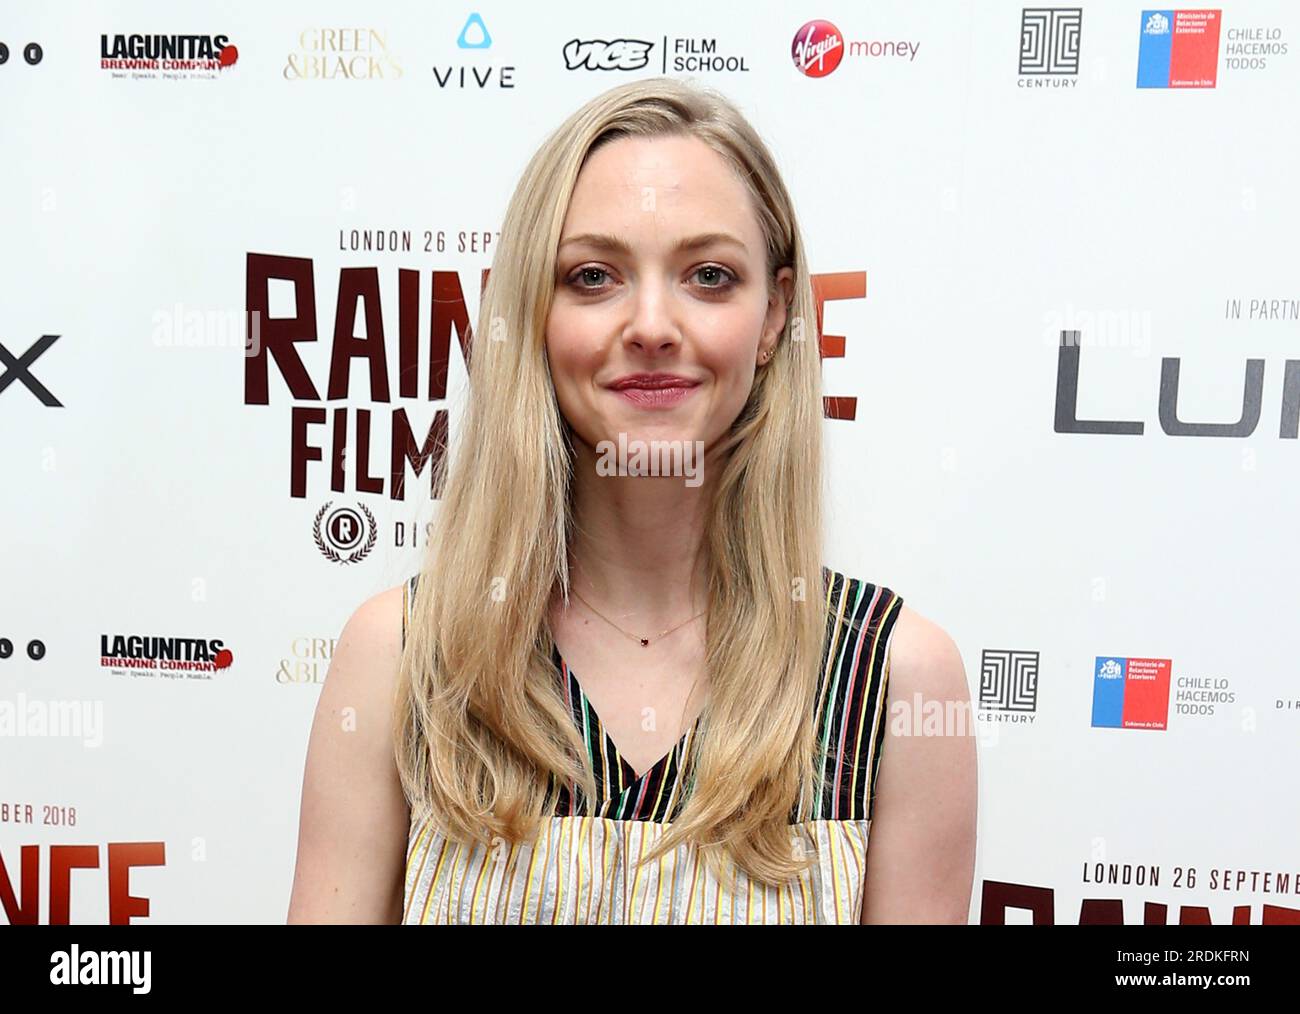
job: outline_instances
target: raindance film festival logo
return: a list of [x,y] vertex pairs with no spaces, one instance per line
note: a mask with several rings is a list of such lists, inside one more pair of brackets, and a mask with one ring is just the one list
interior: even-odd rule
[[1142,16],[1137,79],[1138,88],[1213,88],[1216,84],[1221,12],[1217,10],[1142,10]]
[[1018,86],[1023,88],[1072,87],[1076,85],[1079,66],[1082,8],[1024,8],[1022,12]]
[[1040,652],[1033,651],[984,649],[981,659],[979,704],[981,711],[980,720],[1017,723],[1032,723],[1035,719]]
[[360,561],[367,557],[377,542],[378,525],[373,514],[363,503],[358,502],[355,507],[344,505],[331,510],[334,501],[327,501],[319,510],[313,523],[313,534],[317,547],[326,558],[332,562],[346,564]]
[[173,679],[212,679],[215,673],[229,669],[233,664],[233,654],[223,640],[187,637],[101,634],[101,667],[119,675],[154,677]]
[[1095,657],[1094,693],[1091,726],[1096,727],[1166,730],[1167,724],[1171,667],[1171,660],[1150,658]]
[[110,70],[112,77],[141,79],[217,78],[220,73],[236,64],[239,54],[226,35],[179,35],[101,34],[101,70]]

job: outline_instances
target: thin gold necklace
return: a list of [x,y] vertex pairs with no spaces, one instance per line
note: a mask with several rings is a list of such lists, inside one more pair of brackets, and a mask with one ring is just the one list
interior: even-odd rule
[[652,638],[638,636],[627,631],[602,614],[574,589],[572,593],[599,617],[628,637],[638,642],[643,647],[648,646],[651,641],[660,639],[691,622],[708,611],[702,611],[679,625],[668,629]]

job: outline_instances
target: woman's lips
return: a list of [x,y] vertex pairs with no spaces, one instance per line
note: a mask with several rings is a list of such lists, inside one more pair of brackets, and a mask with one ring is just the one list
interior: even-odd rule
[[626,387],[619,389],[613,389],[613,393],[638,407],[652,409],[674,407],[689,397],[698,389],[699,384],[688,386],[638,387]]

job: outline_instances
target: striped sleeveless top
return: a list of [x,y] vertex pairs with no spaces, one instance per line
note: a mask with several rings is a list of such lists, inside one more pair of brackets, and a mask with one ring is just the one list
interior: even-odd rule
[[[885,728],[890,640],[903,600],[893,591],[823,567],[827,630],[815,706],[826,774],[823,797],[810,807],[806,798],[791,810],[791,839],[817,862],[782,886],[752,882],[738,866],[727,862],[722,880],[714,876],[689,842],[651,863],[637,864],[684,805],[687,792],[679,776],[701,724],[697,722],[669,753],[639,776],[618,751],[557,649],[553,654],[556,674],[588,750],[596,778],[596,803],[585,805],[579,788],[551,783],[554,804],[532,844],[467,845],[447,838],[429,821],[411,820],[405,868],[403,924],[724,924],[745,923],[798,924],[859,923],[861,914],[868,839]],[[404,587],[403,646],[419,577],[415,574]]]

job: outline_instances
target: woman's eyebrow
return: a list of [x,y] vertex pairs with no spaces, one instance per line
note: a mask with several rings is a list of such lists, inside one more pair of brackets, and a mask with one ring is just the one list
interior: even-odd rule
[[[584,233],[565,238],[559,243],[560,248],[571,245],[585,245],[600,249],[627,255],[631,253],[630,246],[620,237],[606,233]],[[723,232],[710,232],[682,239],[673,247],[673,252],[694,250],[713,245],[727,244],[736,246],[742,251],[748,253],[745,244],[733,235]]]

